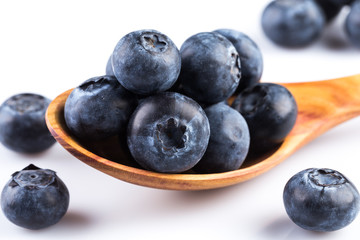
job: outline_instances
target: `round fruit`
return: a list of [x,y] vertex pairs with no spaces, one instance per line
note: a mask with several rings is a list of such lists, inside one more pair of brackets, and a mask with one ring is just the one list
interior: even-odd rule
[[31,93],[21,93],[13,96],[6,100],[0,107],[0,142],[8,148],[14,151],[24,153],[37,153],[45,150],[52,146],[55,142],[55,139],[53,138],[46,125],[45,119],[45,115],[47,108],[51,101],[48,99],[40,95]]
[[179,75],[181,66],[181,58],[178,49],[169,37],[155,30],[138,30],[130,33],[124,36],[117,44],[112,54],[111,60],[113,73],[121,84],[127,89],[137,94],[146,95],[150,95],[170,89],[176,81]]
[[337,171],[325,168],[309,168],[294,175],[287,183],[284,189],[283,196],[284,205],[287,213],[292,221],[301,227],[308,230],[324,232],[325,231],[333,231],[341,229],[351,223],[357,215],[360,209],[360,198],[359,193],[356,188],[344,175]]
[[232,29],[219,29],[214,31],[219,33],[228,39],[234,46],[238,53],[240,58],[241,70],[241,78],[237,89],[234,93],[239,93],[244,89],[253,85],[259,82],[263,72],[263,59],[261,51],[257,45],[250,37],[243,33]]
[[209,120],[210,126],[210,137],[208,147],[204,155],[198,164],[194,168],[194,170],[200,173],[212,173],[230,171],[239,169],[246,157],[249,149],[250,139],[249,130],[246,122],[239,112],[235,110],[226,104],[222,102],[205,108],[205,112]]
[[111,61],[112,55],[111,55],[108,60],[106,65],[105,74],[108,75],[114,76],[114,71],[113,73],[112,65]]
[[179,80],[180,88],[182,92],[196,101],[208,105],[220,102],[225,100],[233,94],[239,83],[241,76],[241,68],[239,55],[231,42],[223,36],[215,32],[205,32],[193,35],[184,42],[180,49],[182,65]]
[[70,94],[65,103],[64,114],[66,124],[70,131],[79,138],[87,140],[98,140],[117,135],[126,132],[127,124],[130,117],[137,104],[136,96],[121,86],[114,76],[106,75],[104,76],[94,77],[87,80],[73,90]]
[[4,187],[1,194],[1,207],[6,217],[15,224],[21,227],[29,229],[41,229],[56,224],[65,214],[69,205],[69,192],[65,185],[53,170],[45,169],[41,169],[31,164],[22,170],[13,174],[12,177]]
[[135,160],[142,166],[147,169],[159,172],[177,173],[188,170],[194,166],[202,157],[207,147],[210,134],[210,129],[208,119],[200,105],[190,98],[178,93],[170,92],[165,92],[143,99],[131,117],[128,127],[128,145],[131,153]]
[[264,9],[261,21],[262,27],[267,37],[277,44],[288,47],[302,47],[308,45],[318,38],[324,27],[326,20],[323,12],[317,4],[312,0],[274,0]]
[[356,46],[360,48],[360,0],[356,0],[351,6],[351,8],[350,12],[347,17],[345,23],[345,29],[348,37],[352,43]]
[[232,107],[239,111],[246,120],[250,131],[250,149],[249,153],[254,154],[263,153],[273,149],[282,143],[293,127],[297,117],[297,104],[291,93],[284,87],[278,84],[270,83],[259,83],[251,87],[246,89],[239,94],[233,102]]

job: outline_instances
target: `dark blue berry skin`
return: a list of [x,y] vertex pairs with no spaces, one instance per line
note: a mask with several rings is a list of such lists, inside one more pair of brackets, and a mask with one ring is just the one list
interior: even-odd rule
[[342,174],[334,170],[324,168],[320,169],[316,168],[311,168],[302,171],[294,175],[287,183],[284,189],[283,196],[284,205],[288,215],[293,222],[304,229],[321,232],[335,231],[345,227],[353,221],[357,215],[360,209],[360,200],[359,193],[355,186]]
[[114,72],[113,72],[111,60],[112,56],[110,56],[107,62],[105,71],[105,75],[109,75],[114,76]]
[[263,72],[263,59],[262,54],[258,46],[250,37],[243,33],[232,29],[219,29],[214,31],[222,35],[228,39],[234,46],[238,53],[240,58],[241,68],[241,79],[238,87],[235,93],[238,93],[244,89],[253,85],[259,82]]
[[50,103],[50,100],[40,95],[31,93],[22,93],[13,96],[6,100],[0,107],[0,142],[6,147],[14,151],[22,153],[36,153],[41,152],[51,147],[55,142],[55,140],[50,133],[45,122],[45,115],[47,108]]
[[295,123],[297,115],[297,107],[296,102],[291,93],[284,87],[280,85],[272,83],[259,83],[254,86],[246,89],[237,96],[232,104],[232,107],[241,113],[246,120],[250,131],[250,148],[249,152],[254,153],[262,153],[271,150],[283,142],[283,141],[293,127]]
[[360,48],[360,0],[356,1],[351,5],[351,9],[345,21],[345,27],[346,33],[349,39],[353,45]]
[[315,1],[320,7],[323,11],[325,15],[327,23],[328,22],[329,22],[335,18],[344,6],[349,5],[351,5],[352,2],[354,2],[354,0],[315,0]]
[[183,172],[192,168],[202,157],[207,147],[210,135],[209,121],[203,109],[192,99],[181,94],[173,92],[165,92],[143,99],[131,117],[128,127],[128,145],[131,153],[134,158],[140,165],[146,169],[158,172],[175,173]]
[[181,91],[188,96],[192,98],[197,102],[209,105],[223,101],[232,95],[235,91],[239,83],[241,76],[241,68],[239,55],[232,43],[223,36],[218,33],[212,32],[204,32],[193,35],[184,42],[180,49],[182,65],[179,78]]
[[342,1],[336,0],[315,0],[315,1],[323,11],[326,19],[326,22],[330,22],[332,20],[337,16],[341,9],[342,9],[343,5],[344,4],[340,3]]
[[67,188],[60,178],[56,174],[54,171],[47,169],[41,169],[31,164],[22,170],[14,173],[3,189],[1,195],[1,205],[3,212],[8,219],[15,224],[21,227],[34,230],[48,227],[57,223],[66,213],[69,205],[69,193]]
[[178,78],[181,66],[181,58],[178,50],[176,46],[169,37],[155,30],[138,30],[130,33],[124,36],[117,44],[112,55],[112,67],[114,74],[120,83],[128,90],[141,95],[149,95],[168,90],[171,88]]
[[[340,1],[343,5],[347,5],[351,6],[355,1],[359,1],[357,0],[340,0]],[[333,0],[335,1],[337,0]]]
[[312,0],[274,0],[267,5],[262,14],[261,23],[263,30],[267,37],[275,43],[285,47],[304,47],[314,42],[320,35],[326,21],[322,9]]
[[239,112],[235,110],[223,102],[205,108],[205,112],[208,118],[210,125],[210,137],[208,147],[203,157],[200,161],[194,168],[195,171],[199,173],[217,173],[235,170],[240,168],[246,157],[249,149],[250,139],[249,130],[246,122]]
[[76,136],[81,139],[88,140],[99,140],[119,134],[125,134],[129,118],[137,104],[136,96],[122,87],[114,76],[105,75],[105,76],[94,77],[87,80],[73,90],[70,94],[66,101],[64,109],[64,115],[66,124],[70,131]]

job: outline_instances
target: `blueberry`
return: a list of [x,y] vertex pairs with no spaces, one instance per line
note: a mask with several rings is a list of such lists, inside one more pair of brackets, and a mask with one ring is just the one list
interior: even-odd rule
[[99,140],[119,134],[125,134],[129,118],[137,104],[136,96],[122,87],[114,76],[105,75],[91,78],[87,80],[73,90],[70,94],[66,101],[64,109],[64,115],[66,124],[70,131],[76,136],[81,139],[88,140]]
[[348,37],[354,46],[360,47],[360,1],[358,0],[351,5],[351,9],[345,21],[345,27],[346,33]]
[[182,65],[179,79],[182,90],[185,94],[200,103],[208,104],[212,104],[223,101],[232,95],[238,86],[241,76],[241,68],[239,55],[232,43],[223,36],[218,33],[212,32],[202,32],[194,35],[187,39],[182,45],[180,49]]
[[339,0],[315,0],[315,1],[323,11],[326,19],[326,22],[329,22],[335,18],[341,10],[343,5],[341,4],[340,4]]
[[137,94],[146,95],[150,95],[170,89],[176,81],[180,72],[181,62],[179,51],[175,45],[169,37],[155,30],[138,30],[130,33],[124,36],[117,44],[112,55],[112,64],[114,74],[120,83],[127,89]]
[[207,149],[203,157],[194,168],[195,171],[201,173],[213,173],[229,171],[239,169],[246,157],[248,152],[250,141],[249,130],[246,122],[239,112],[222,102],[221,102],[205,108],[205,112],[208,118],[210,125],[210,137]]
[[249,152],[254,153],[262,153],[273,149],[277,146],[282,143],[284,139],[292,129],[295,123],[297,115],[297,107],[296,102],[291,93],[284,87],[280,85],[272,83],[259,83],[254,86],[246,89],[237,96],[232,104],[232,107],[239,111],[245,119],[248,125],[250,133],[250,148]]
[[337,171],[325,168],[309,168],[294,175],[287,183],[284,189],[283,196],[284,205],[287,213],[292,221],[299,226],[308,230],[323,232],[339,230],[352,222],[357,215],[360,209],[360,200],[359,193],[355,186],[342,174]]
[[21,227],[34,230],[48,227],[57,223],[66,213],[69,205],[69,193],[67,188],[60,178],[59,178],[53,170],[39,168],[31,164],[22,170],[14,173],[3,189],[1,195],[1,207],[6,217],[15,224]]
[[232,29],[219,29],[214,31],[222,35],[228,39],[234,46],[239,55],[240,59],[241,67],[241,79],[238,87],[235,92],[238,93],[244,89],[253,85],[259,82],[263,72],[263,59],[262,54],[258,46],[250,37],[243,33]]
[[14,95],[6,100],[0,107],[0,142],[6,147],[14,151],[24,153],[37,153],[45,150],[52,146],[55,142],[55,140],[50,133],[45,122],[45,113],[50,102],[49,99],[37,94],[29,93],[22,93]]
[[106,75],[110,75],[114,76],[114,71],[113,73],[112,65],[111,61],[112,55],[111,55],[108,60],[106,66],[105,73]]
[[344,6],[348,5],[352,5],[350,4],[355,0],[315,0],[315,1],[320,7],[323,11],[325,15],[327,23],[328,22],[329,22],[335,18],[337,16]]
[[176,173],[185,171],[191,169],[202,157],[207,147],[209,139],[210,133],[209,121],[203,109],[194,100],[179,93],[171,92],[165,92],[154,95],[142,100],[130,119],[128,130],[128,145],[131,153],[135,160],[144,168],[158,172]]
[[274,0],[267,5],[262,14],[261,23],[263,30],[268,38],[272,40],[276,44],[287,47],[303,47],[312,43],[320,36],[325,24],[325,17],[323,12],[317,4],[312,0]]
[[[347,5],[351,6],[355,1],[359,1],[357,0],[339,0],[339,2],[343,5]],[[335,1],[337,0],[332,0]]]

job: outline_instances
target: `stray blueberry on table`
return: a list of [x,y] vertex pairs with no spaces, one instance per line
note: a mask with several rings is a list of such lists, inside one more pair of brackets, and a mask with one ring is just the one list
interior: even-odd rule
[[190,98],[181,94],[173,92],[163,92],[143,99],[132,115],[128,127],[128,146],[133,157],[140,165],[146,169],[158,172],[173,173],[183,172],[192,168],[202,157],[207,147],[209,139],[210,133],[209,121],[204,111],[199,104]]
[[251,87],[246,89],[237,96],[231,106],[242,114],[242,116],[246,119],[250,132],[250,148],[249,153],[261,154],[271,150],[280,145],[294,126],[297,116],[297,105],[295,100],[291,93],[284,87],[278,84],[272,83],[259,83]]
[[241,79],[238,87],[235,93],[238,93],[244,89],[253,85],[259,82],[263,72],[263,59],[262,54],[258,46],[250,37],[243,33],[236,30],[230,29],[219,29],[214,31],[219,33],[228,39],[234,46],[238,53],[240,58],[241,70]]
[[349,39],[353,45],[360,48],[360,0],[356,0],[351,6],[351,9],[345,21],[345,27],[346,33]]
[[69,193],[67,188],[63,182],[54,171],[47,169],[41,169],[31,164],[20,171],[14,173],[3,189],[1,195],[1,207],[3,212],[8,219],[15,224],[21,227],[34,230],[48,227],[57,223],[66,213],[69,205]]
[[130,33],[121,38],[115,47],[111,59],[113,72],[120,83],[128,90],[141,95],[149,95],[165,91],[171,88],[178,78],[181,66],[181,58],[178,50],[176,46],[169,37],[155,30],[138,30]]
[[0,107],[0,142],[6,147],[14,151],[22,153],[37,153],[45,150],[52,146],[55,142],[55,140],[52,136],[46,125],[45,119],[45,115],[47,108],[51,101],[43,96],[31,93],[20,93],[22,94],[17,94],[7,99]]
[[246,122],[239,112],[235,110],[225,103],[221,102],[205,108],[205,112],[209,120],[210,128],[210,137],[207,149],[204,155],[197,165],[195,165],[194,170],[199,173],[215,173],[235,170],[240,168],[246,157],[249,149],[250,139],[249,130]]
[[312,0],[274,0],[267,5],[262,14],[261,23],[263,30],[268,38],[278,45],[289,47],[304,47],[314,42],[320,35],[325,25],[326,20],[325,19],[324,13],[320,7]]
[[137,105],[137,99],[135,95],[122,87],[114,76],[105,75],[91,78],[87,80],[73,90],[70,94],[65,103],[64,110],[64,115],[66,124],[70,131],[76,136],[81,139],[88,140],[98,140],[117,135],[117,134],[126,133],[127,124],[130,116]]
[[357,189],[344,175],[337,171],[325,168],[309,168],[298,173],[291,177],[284,188],[283,197],[284,204],[287,214],[294,223],[305,229],[314,231],[325,232],[338,230],[350,224],[356,217],[360,209],[360,197]]
[[240,58],[238,53],[233,45],[230,41],[220,34],[215,32],[202,32],[194,35],[187,39],[182,45],[180,49],[182,65],[179,79],[181,91],[185,94],[201,104],[207,104],[209,105],[220,102],[225,100],[233,94],[238,86],[241,76],[241,69]]

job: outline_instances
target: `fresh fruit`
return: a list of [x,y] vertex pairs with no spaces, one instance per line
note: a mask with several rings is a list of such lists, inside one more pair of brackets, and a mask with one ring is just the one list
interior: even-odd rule
[[3,212],[8,219],[15,224],[21,227],[29,229],[39,229],[48,227],[57,223],[66,213],[69,205],[69,193],[67,188],[61,179],[60,179],[53,170],[39,168],[31,164],[22,170],[14,173],[3,189],[1,195],[1,205]]
[[232,95],[238,86],[241,76],[241,68],[239,55],[232,43],[223,36],[215,32],[203,32],[194,35],[187,39],[182,45],[180,49],[181,57],[181,70],[179,78],[180,91],[200,103],[209,105],[223,101]]
[[342,1],[336,0],[314,0],[319,6],[323,11],[326,19],[326,22],[330,22],[331,21],[338,15],[341,10],[343,6],[344,5],[339,3]]
[[244,89],[253,85],[259,82],[263,72],[263,59],[262,54],[258,46],[250,37],[243,33],[236,30],[230,29],[219,29],[214,31],[222,35],[228,39],[234,46],[239,55],[240,59],[241,69],[241,79],[239,83],[238,87],[235,93],[238,93]]
[[232,104],[233,108],[240,112],[245,119],[248,125],[250,133],[250,148],[249,153],[263,153],[273,149],[283,142],[283,141],[293,127],[295,123],[297,115],[297,107],[296,102],[291,93],[284,87],[278,84],[272,83],[259,83],[254,86],[246,89],[237,96]]
[[344,6],[349,5],[355,0],[314,0],[320,7],[323,11],[325,15],[327,23],[331,21],[337,16]]
[[262,14],[261,23],[263,30],[267,37],[275,43],[282,46],[289,47],[303,47],[312,43],[319,37],[324,27],[326,21],[322,9],[312,0],[274,0],[267,5]]
[[113,72],[111,60],[112,56],[110,56],[107,62],[105,71],[105,75],[109,75],[114,76],[114,72]]
[[128,145],[131,153],[135,160],[143,167],[147,169],[159,172],[176,173],[185,171],[191,169],[202,157],[207,147],[210,134],[210,129],[208,119],[200,105],[190,98],[178,93],[172,92],[165,92],[143,99],[132,115],[128,127]]
[[345,23],[345,27],[346,33],[349,39],[353,45],[359,47],[360,49],[360,0],[356,0],[351,6],[351,8],[350,12],[346,18]]
[[358,190],[344,175],[337,171],[325,168],[309,168],[294,175],[287,183],[284,189],[283,196],[284,205],[287,213],[292,221],[299,226],[308,230],[324,232],[338,230],[350,224],[356,217],[360,209],[360,199]]
[[207,149],[204,155],[198,164],[194,168],[195,171],[199,173],[215,173],[235,170],[240,168],[246,157],[249,149],[250,139],[248,126],[245,120],[238,111],[235,110],[226,104],[222,102],[205,108],[205,112],[209,120],[210,126],[210,137]]
[[22,153],[37,153],[45,150],[52,146],[55,142],[55,140],[50,133],[45,122],[45,113],[50,102],[50,100],[40,95],[32,93],[22,93],[14,95],[6,100],[0,107],[0,142],[6,147],[14,151]]
[[136,96],[121,86],[114,76],[105,75],[91,78],[87,80],[73,90],[70,94],[66,101],[64,109],[64,115],[66,124],[70,131],[76,136],[81,139],[88,140],[98,140],[113,136],[121,133],[125,134],[127,126],[128,120],[133,111],[137,105],[137,101]]
[[178,49],[169,37],[155,30],[138,30],[130,33],[121,38],[114,50],[111,57],[112,67],[114,74],[120,83],[122,85],[127,89],[137,94],[146,95],[150,95],[170,89],[176,81],[179,75],[181,66],[181,58]]

